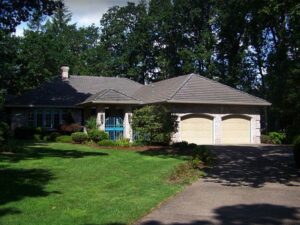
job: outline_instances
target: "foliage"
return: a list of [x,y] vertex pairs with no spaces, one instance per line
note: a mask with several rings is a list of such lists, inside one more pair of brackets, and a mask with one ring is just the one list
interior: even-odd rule
[[1,13],[0,14],[0,29],[9,32],[14,32],[16,27],[22,22],[26,22],[32,19],[36,14],[43,15],[48,15],[48,16],[52,15],[53,11],[57,8],[62,5],[62,1],[48,0],[22,1],[24,0],[16,0],[12,1],[1,1],[0,4]]
[[298,135],[295,139],[293,143],[294,145],[293,149],[294,157],[296,164],[298,167],[299,169],[300,167],[300,135]]
[[189,184],[201,177],[205,175],[205,173],[197,168],[195,168],[195,161],[188,161],[190,162],[183,163],[178,165],[172,172],[169,178],[170,183]]
[[85,126],[88,130],[96,130],[98,128],[97,125],[96,117],[90,117],[87,121],[86,119]]
[[78,132],[82,130],[82,126],[80,124],[76,123],[71,123],[73,124],[62,124],[60,127],[60,131],[63,133],[70,134],[76,132]]
[[125,147],[127,147],[131,146],[130,140],[128,139],[120,139],[115,141],[116,146]]
[[283,144],[285,142],[286,138],[286,134],[282,132],[270,132],[268,135],[270,138],[273,144]]
[[171,145],[175,148],[179,148],[177,149],[183,150],[187,149],[188,145],[189,145],[188,142],[184,141],[180,142],[176,142]]
[[169,144],[171,138],[171,134],[177,130],[177,124],[175,116],[171,115],[171,113],[166,107],[159,105],[151,105],[149,106],[145,106],[141,108],[134,111],[132,119],[132,127],[134,132],[138,134],[138,140],[145,143],[152,144]]
[[212,166],[212,165],[215,161],[215,155],[209,150],[207,146],[198,146],[194,144],[188,144],[185,142],[179,142],[177,145],[174,143],[173,147],[177,148],[181,151],[188,151],[191,153],[192,157],[188,162],[178,165],[173,171],[169,179],[171,182],[178,183],[190,183],[195,180],[202,176],[206,175],[205,174],[202,170],[206,167]]
[[[105,76],[116,76],[126,77],[141,83],[148,83],[189,73],[198,73],[206,77],[214,79],[231,86],[269,100],[273,105],[263,113],[268,125],[267,130],[286,130],[289,139],[297,134],[300,123],[300,88],[300,41],[300,30],[299,26],[300,12],[298,1],[261,1],[249,2],[232,0],[228,1],[198,1],[169,1],[153,0],[113,7],[104,14],[101,20],[101,31],[95,26],[79,27],[71,23],[71,13],[61,4],[53,5],[53,1],[16,1],[15,6],[11,4],[1,5],[0,25],[10,32],[20,21],[30,19],[30,25],[22,37],[16,37],[0,30],[0,91],[4,93],[18,95],[43,83],[59,73],[60,66],[66,64],[70,66],[70,74],[101,74]],[[41,22],[45,15],[50,15],[54,13],[45,23]],[[166,139],[162,136],[157,139]]]
[[72,133],[71,136],[72,139],[74,143],[75,143],[81,144],[87,141],[88,139],[88,135],[86,133],[82,132],[74,132],[76,133]]
[[5,122],[0,122],[0,144],[2,144],[8,141],[8,140],[10,136],[10,130],[8,124],[4,123]]
[[[215,156],[207,146],[197,146],[192,150],[193,158],[196,162],[204,162],[202,163],[206,166],[210,166],[214,163],[215,159]],[[199,166],[201,166],[200,164]]]
[[97,143],[99,146],[116,146],[116,142],[112,140],[102,140]]
[[56,137],[55,141],[57,142],[64,143],[72,143],[72,137],[69,135],[63,135]]
[[[76,225],[89,224],[113,224],[117,222],[123,224],[132,224],[156,206],[182,189],[183,185],[174,185],[166,182],[166,178],[171,172],[175,166],[183,162],[181,158],[152,156],[150,161],[148,156],[131,151],[114,151],[95,148],[83,145],[76,145],[61,143],[45,143],[39,144],[16,142],[14,146],[20,149],[18,154],[0,154],[1,180],[0,192],[1,210],[7,208],[7,204],[14,208],[27,213],[21,214],[9,213],[1,218],[1,223],[7,225],[49,224],[54,225],[69,225]],[[48,209],[51,204],[51,210]]]
[[107,134],[105,131],[104,131],[96,129],[91,129],[93,130],[89,130],[88,133],[89,138],[96,143],[102,140],[108,140],[109,138],[108,132]]
[[273,144],[273,142],[269,135],[266,135],[262,134],[261,137],[261,143],[266,144]]

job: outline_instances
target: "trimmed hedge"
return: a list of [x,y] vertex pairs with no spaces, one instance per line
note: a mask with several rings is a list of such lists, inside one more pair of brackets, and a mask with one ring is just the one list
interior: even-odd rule
[[88,135],[90,139],[96,143],[102,140],[108,140],[109,138],[108,132],[107,134],[106,132],[99,130],[95,129],[91,129],[93,130],[88,131]]
[[86,133],[82,132],[74,132],[76,133],[72,133],[71,137],[74,143],[76,143],[81,144],[87,141],[88,139],[88,135]]

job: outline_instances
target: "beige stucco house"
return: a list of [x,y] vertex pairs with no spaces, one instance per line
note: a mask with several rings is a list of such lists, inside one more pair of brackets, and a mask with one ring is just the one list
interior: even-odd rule
[[267,101],[201,76],[194,74],[185,75],[157,82],[147,85],[143,85],[125,78],[90,76],[69,76],[67,67],[62,67],[62,75],[44,84],[40,87],[10,101],[6,105],[11,114],[11,125],[13,129],[22,126],[43,127],[49,129],[55,129],[64,122],[64,117],[66,113],[72,114],[75,122],[83,124],[85,120],[91,116],[96,116],[99,129],[107,131],[112,139],[123,137],[133,140],[134,136],[131,126],[131,118],[134,109],[147,104],[163,104],[169,106],[173,114],[177,116],[178,124],[178,130],[172,137],[173,142],[184,141],[199,144],[256,144],[260,143],[261,128],[260,123],[260,113],[262,108],[271,105]]

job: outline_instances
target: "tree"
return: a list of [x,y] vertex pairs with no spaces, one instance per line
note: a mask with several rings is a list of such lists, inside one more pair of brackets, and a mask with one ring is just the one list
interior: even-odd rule
[[141,108],[134,111],[132,119],[132,127],[137,137],[137,141],[140,141],[145,143],[154,144],[167,144],[171,141],[171,137],[172,133],[176,131],[177,127],[176,117],[171,115],[171,113],[166,107],[159,105],[153,105],[149,106],[145,106]]
[[16,27],[22,22],[26,22],[32,19],[36,15],[45,15],[50,16],[57,7],[63,5],[62,1],[50,0],[9,0],[5,1],[0,1],[0,29],[6,32],[14,32]]

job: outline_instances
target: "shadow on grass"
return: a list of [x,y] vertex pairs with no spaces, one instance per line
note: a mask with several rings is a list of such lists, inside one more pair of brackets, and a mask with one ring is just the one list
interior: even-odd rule
[[4,209],[0,209],[0,217],[2,217],[6,215],[10,215],[19,214],[22,212],[20,210],[13,208],[2,208]]
[[[182,223],[178,222],[174,223],[167,223],[173,225],[212,225],[216,224],[221,225],[266,225],[264,224],[273,225],[294,225],[299,224],[300,218],[300,209],[298,208],[288,207],[279,205],[265,204],[256,204],[246,205],[242,204],[240,205],[236,205],[220,207],[214,210],[214,214],[213,218],[215,222],[206,219],[204,220],[196,220],[189,223]],[[140,225],[163,225],[164,223],[154,220],[151,220],[140,223]]]
[[[22,160],[31,159],[40,159],[46,157],[72,158],[80,158],[92,156],[103,156],[108,155],[107,153],[97,152],[93,152],[83,151],[75,149],[74,150],[56,149],[48,147],[47,144],[40,143],[38,144],[34,144],[30,143],[32,144],[26,144],[21,148],[19,148],[16,152],[10,153],[4,152],[0,152],[0,161],[4,161],[17,162]],[[45,145],[45,147],[42,146]]]
[[[53,194],[54,192],[47,192],[44,187],[50,180],[54,179],[53,174],[47,170],[43,169],[18,169],[4,168],[0,168],[0,205],[15,201],[18,201],[26,197],[35,197],[48,196],[49,194]],[[9,211],[8,209],[7,213],[11,212],[12,213],[16,213],[16,211]],[[56,191],[55,193],[58,194]]]

